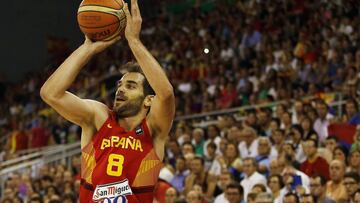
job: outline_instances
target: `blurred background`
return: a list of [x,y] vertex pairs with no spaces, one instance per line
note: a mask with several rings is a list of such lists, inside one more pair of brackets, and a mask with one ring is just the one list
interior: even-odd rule
[[[360,113],[359,109],[360,89],[360,2],[355,0],[220,0],[138,0],[143,17],[142,41],[161,64],[173,85],[176,97],[176,117],[166,148],[166,157],[160,175],[154,202],[348,202],[360,197],[360,192],[356,192],[360,187]],[[84,40],[76,20],[76,14],[80,1],[31,0],[6,1],[4,9],[5,29],[0,34],[1,51],[0,86],[0,202],[76,202],[80,181],[80,128],[62,118],[41,100],[39,94],[40,87],[49,76]],[[122,65],[133,59],[126,41],[121,41],[92,59],[81,72],[69,90],[83,98],[96,99],[112,107],[116,81],[122,76]]]

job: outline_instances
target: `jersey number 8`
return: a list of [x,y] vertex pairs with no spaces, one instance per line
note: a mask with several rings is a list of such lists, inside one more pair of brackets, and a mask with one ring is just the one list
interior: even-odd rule
[[123,155],[115,154],[110,154],[108,158],[107,173],[110,176],[114,176],[118,177],[122,175],[123,165],[124,161],[124,157]]

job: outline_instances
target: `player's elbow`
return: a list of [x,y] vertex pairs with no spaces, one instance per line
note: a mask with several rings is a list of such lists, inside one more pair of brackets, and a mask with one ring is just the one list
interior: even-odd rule
[[55,97],[57,96],[55,96],[53,91],[51,91],[51,89],[44,85],[43,85],[40,90],[40,96],[44,102],[45,101],[47,103],[51,103],[51,101],[56,100]]
[[46,90],[48,89],[44,86],[42,86],[40,90],[40,97],[43,98],[41,99],[45,101],[49,99],[49,90]]

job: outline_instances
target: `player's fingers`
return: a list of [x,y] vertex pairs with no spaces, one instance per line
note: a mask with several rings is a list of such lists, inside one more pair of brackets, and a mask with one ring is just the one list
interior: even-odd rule
[[131,0],[131,11],[133,15],[137,17],[140,16],[140,13],[138,5],[138,1],[136,0]]
[[113,44],[117,42],[117,41],[121,39],[121,36],[119,35],[113,39],[109,41],[109,44]]
[[126,19],[128,23],[131,19],[131,15],[130,12],[128,8],[128,4],[126,2],[124,5],[124,11],[127,19]]

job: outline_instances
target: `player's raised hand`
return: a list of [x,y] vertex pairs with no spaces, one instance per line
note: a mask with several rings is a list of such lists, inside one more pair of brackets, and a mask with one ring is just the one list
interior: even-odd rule
[[134,40],[138,40],[139,38],[140,33],[141,29],[142,19],[137,0],[131,0],[131,14],[128,7],[128,4],[124,2],[124,10],[126,15],[127,21],[126,27],[125,30],[125,36],[128,41]]
[[91,52],[92,54],[96,54],[103,51],[104,50],[108,47],[115,43],[116,42],[122,37],[118,36],[111,40],[107,41],[100,41],[92,42],[86,35],[85,37],[85,43],[84,41],[83,46],[85,46],[87,50]]

